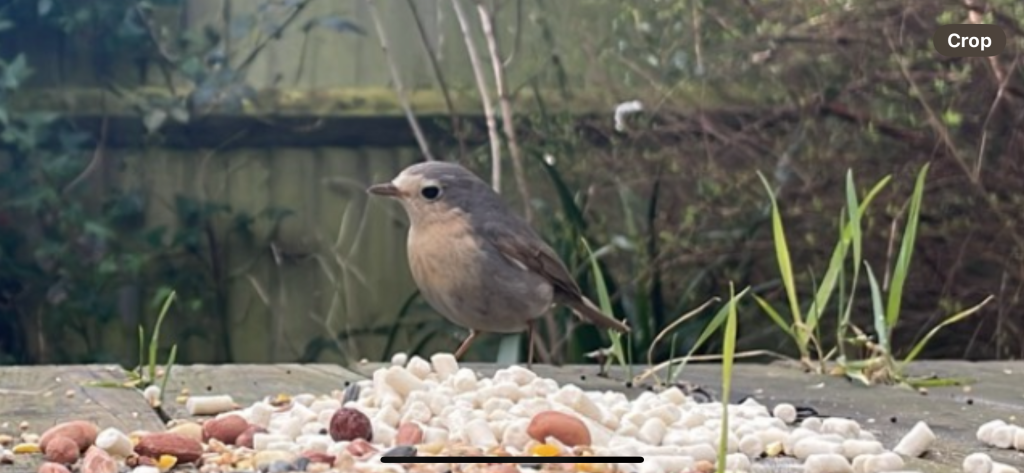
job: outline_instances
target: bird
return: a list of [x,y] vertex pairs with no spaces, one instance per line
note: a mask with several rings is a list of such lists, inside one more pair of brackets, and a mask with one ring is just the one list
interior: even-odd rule
[[432,308],[454,324],[468,329],[469,333],[453,355],[460,360],[480,333],[506,334],[528,332],[529,344],[527,363],[532,365],[535,323],[557,304],[567,306],[580,318],[601,328],[629,334],[630,327],[622,321],[606,315],[584,295],[557,254],[522,217],[512,211],[497,192],[486,182],[462,165],[447,161],[425,161],[405,167],[390,181],[371,185],[366,190],[369,194],[391,198],[399,201],[408,216],[407,253],[410,272],[422,296]]

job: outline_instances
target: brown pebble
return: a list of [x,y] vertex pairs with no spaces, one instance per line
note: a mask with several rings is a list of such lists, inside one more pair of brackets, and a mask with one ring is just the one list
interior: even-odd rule
[[713,463],[707,460],[697,460],[694,465],[694,471],[700,473],[712,473],[716,471],[715,467]]
[[395,439],[395,446],[412,445],[416,445],[422,442],[423,435],[423,431],[417,424],[410,422],[406,422],[399,425]]
[[206,421],[203,425],[203,440],[207,441],[211,439],[215,439],[226,444],[234,444],[238,438],[244,432],[249,428],[249,423],[241,416],[236,414],[232,414]]
[[497,464],[489,467],[486,471],[488,473],[520,473],[520,469],[515,466],[510,464]]
[[80,473],[118,473],[119,468],[117,462],[105,451],[98,447],[90,446],[87,450],[81,464]]
[[267,433],[267,429],[257,425],[251,425],[237,437],[234,442],[234,445],[249,448],[253,448],[253,441],[255,433]]
[[346,451],[358,459],[364,459],[377,451],[370,443],[365,440],[360,438],[353,441],[346,447]]
[[535,415],[531,420],[527,428],[527,433],[530,437],[539,442],[545,442],[548,437],[554,437],[567,446],[572,447],[579,445],[591,445],[591,436],[588,428],[582,421],[571,415],[556,411],[544,411]]
[[80,450],[78,445],[75,441],[64,436],[50,438],[44,451],[47,461],[64,465],[69,465],[75,463],[79,458],[80,454]]
[[45,452],[49,441],[56,437],[63,436],[75,442],[78,446],[79,452],[83,452],[92,445],[93,445],[98,435],[98,426],[92,422],[79,420],[77,421],[63,422],[50,428],[43,433],[39,440],[40,448]]
[[61,464],[52,462],[44,462],[38,467],[37,472],[40,473],[71,473],[68,468]]
[[333,415],[330,421],[329,430],[329,434],[334,441],[352,441],[358,439],[363,439],[367,441],[372,441],[373,434],[371,421],[365,414],[356,409],[343,407],[337,410]]
[[135,447],[135,453],[153,458],[158,458],[162,455],[170,455],[176,457],[179,464],[194,462],[200,458],[203,452],[203,445],[196,440],[177,434],[166,432],[159,432],[145,435],[140,438],[138,443]]

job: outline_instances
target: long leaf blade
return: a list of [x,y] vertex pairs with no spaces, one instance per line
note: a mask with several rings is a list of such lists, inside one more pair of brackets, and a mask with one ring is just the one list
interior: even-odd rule
[[926,177],[929,166],[927,162],[922,168],[918,175],[912,197],[909,215],[907,220],[900,251],[893,274],[892,284],[889,291],[889,297],[886,309],[886,322],[889,327],[894,327],[898,321],[902,299],[903,290],[909,270],[915,244]]

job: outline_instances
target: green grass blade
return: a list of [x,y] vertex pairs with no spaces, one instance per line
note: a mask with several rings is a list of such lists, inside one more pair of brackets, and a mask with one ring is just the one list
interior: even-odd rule
[[171,290],[162,306],[155,325],[151,338],[149,348],[149,361],[148,359],[150,377],[148,382],[155,382],[156,374],[156,369],[157,355],[160,332],[163,321],[169,310],[171,304],[176,296],[176,291]]
[[794,321],[794,329],[800,336],[801,351],[806,345],[806,339],[809,335],[805,332],[803,318],[797,297],[792,265],[781,217],[773,190],[765,177],[759,172],[757,172],[770,198],[772,207],[772,227],[775,249],[781,276],[790,306],[791,314]]
[[[726,320],[730,306],[728,303],[718,311],[705,328],[689,351],[687,355],[680,363],[677,373],[681,372],[683,367],[688,363],[688,361],[694,354],[722,325]],[[737,301],[741,299],[751,290],[749,286],[732,298]]]
[[925,164],[919,172],[913,193],[908,217],[896,265],[893,272],[892,284],[889,290],[889,297],[886,309],[886,322],[889,327],[894,327],[898,322],[904,286],[910,267],[914,246],[916,239],[925,182],[929,164]]
[[879,344],[885,349],[887,353],[891,353],[889,343],[889,328],[885,322],[885,313],[883,307],[883,299],[879,284],[869,265],[865,261],[864,265],[868,276],[871,293],[874,326],[877,333]]
[[[604,277],[597,260],[596,256],[585,238],[581,238],[582,243],[586,251],[593,271],[595,288],[598,296],[598,304],[601,311],[607,315],[612,313],[611,301],[605,282]],[[627,359],[622,341],[622,335],[609,328],[608,332],[612,345],[613,354],[621,365],[629,368]]]
[[176,360],[177,350],[177,344],[173,344],[171,348],[168,360],[165,366],[165,370],[163,378],[160,385],[160,394],[161,402],[166,393],[166,387],[169,381],[171,374],[172,367],[173,367]]
[[756,302],[762,309],[775,323],[781,329],[791,338],[795,336],[795,335],[789,324],[785,320],[768,302],[756,294],[752,294],[752,296]]
[[139,362],[137,366],[138,375],[142,376],[144,372],[144,368],[146,365],[145,355],[146,351],[145,336],[145,330],[141,323],[138,327],[138,335],[139,357]]
[[917,357],[933,336],[937,334],[942,328],[961,321],[974,314],[991,301],[995,297],[990,295],[980,303],[974,306],[964,310],[945,319],[938,325],[930,330],[921,340],[916,343],[912,349],[900,364],[899,371],[902,371],[905,366],[911,362]]
[[725,469],[729,430],[728,426],[729,420],[729,412],[728,412],[737,333],[737,299],[734,284],[730,281],[730,298],[728,304],[725,332],[723,338],[722,383],[722,419],[717,457],[718,473],[724,473]]

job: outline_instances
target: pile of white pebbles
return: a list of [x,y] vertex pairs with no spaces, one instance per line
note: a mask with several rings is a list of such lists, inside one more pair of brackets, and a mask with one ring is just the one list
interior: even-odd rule
[[[441,353],[429,359],[396,355],[391,366],[377,370],[370,379],[358,382],[355,389],[328,395],[294,395],[286,409],[263,400],[243,409],[220,413],[217,418],[239,414],[251,424],[267,430],[253,435],[253,448],[257,454],[319,452],[334,458],[350,458],[343,471],[447,471],[451,465],[407,464],[381,463],[380,458],[404,442],[396,441],[410,425],[415,431],[415,456],[484,455],[538,455],[581,456],[578,464],[518,466],[518,471],[616,471],[652,473],[714,471],[721,434],[723,407],[718,403],[699,403],[676,387],[642,394],[632,402],[621,392],[584,391],[572,384],[562,385],[517,365],[498,370],[493,377],[478,377],[474,371],[460,366],[452,355]],[[854,420],[839,418],[808,418],[795,425],[796,409],[787,403],[768,407],[749,399],[740,404],[728,406],[726,471],[750,473],[763,458],[791,457],[801,462],[806,473],[867,473],[905,471],[904,460],[922,455],[936,438],[925,422],[918,423],[890,450]],[[352,458],[353,440],[338,440],[331,419],[343,408],[366,414],[373,431],[364,455]],[[964,473],[1019,473],[1017,469],[991,460],[986,454],[975,454],[964,461]],[[586,456],[643,456],[644,463],[589,463]],[[193,397],[188,406],[197,415],[211,408],[210,398]],[[488,471],[465,464],[460,471]]]

